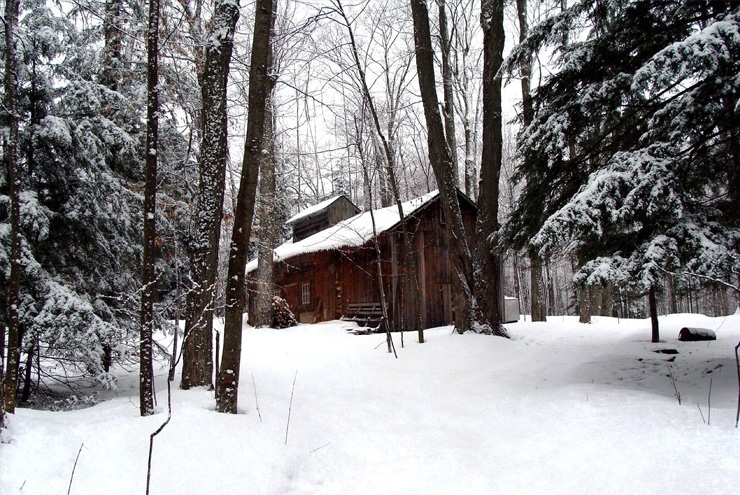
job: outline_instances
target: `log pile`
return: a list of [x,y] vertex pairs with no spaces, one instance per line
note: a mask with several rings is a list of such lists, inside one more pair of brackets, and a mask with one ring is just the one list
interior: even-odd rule
[[273,328],[286,328],[298,325],[298,323],[294,315],[291,311],[286,300],[278,296],[273,296],[272,306],[273,310]]

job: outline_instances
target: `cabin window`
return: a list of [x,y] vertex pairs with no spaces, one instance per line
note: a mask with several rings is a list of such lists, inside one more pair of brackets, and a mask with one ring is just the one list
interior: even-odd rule
[[310,290],[310,283],[306,283],[302,285],[301,290],[301,300],[302,304],[309,304],[310,302],[311,295]]

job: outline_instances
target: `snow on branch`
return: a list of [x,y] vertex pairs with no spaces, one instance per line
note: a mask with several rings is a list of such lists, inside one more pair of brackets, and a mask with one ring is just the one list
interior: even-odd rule
[[736,10],[722,20],[714,22],[705,28],[681,41],[671,44],[653,56],[651,60],[636,72],[632,86],[633,91],[647,91],[653,94],[661,94],[666,87],[670,87],[681,81],[701,80],[710,77],[723,68],[737,66],[740,53],[740,13]]

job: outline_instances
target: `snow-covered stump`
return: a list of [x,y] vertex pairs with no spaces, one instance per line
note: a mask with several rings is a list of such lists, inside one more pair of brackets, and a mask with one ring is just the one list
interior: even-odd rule
[[716,340],[716,335],[714,331],[709,329],[701,328],[697,328],[685,327],[680,330],[677,340],[686,342],[701,341],[707,341]]

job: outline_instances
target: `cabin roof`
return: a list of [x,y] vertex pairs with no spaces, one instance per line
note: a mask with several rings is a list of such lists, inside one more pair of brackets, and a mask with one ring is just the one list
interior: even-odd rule
[[343,198],[355,207],[356,212],[360,212],[360,209],[355,205],[344,194],[340,194],[305,209],[301,211],[286,221],[286,225],[291,225],[314,214],[324,211],[337,201]]
[[[348,246],[361,246],[373,238],[373,227],[370,212],[363,212],[315,234],[296,242],[288,241],[275,249],[273,260],[278,261],[285,260],[301,254],[330,250]],[[393,229],[400,223],[397,205],[380,209],[373,210],[376,231],[379,235]],[[413,199],[401,204],[405,216],[409,216],[417,213],[438,198],[439,194],[436,190],[423,196]],[[258,260],[254,259],[246,266],[247,273],[256,270]],[[294,221],[295,217],[290,220]]]

